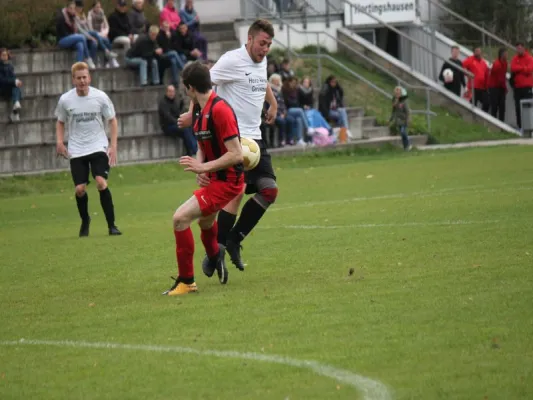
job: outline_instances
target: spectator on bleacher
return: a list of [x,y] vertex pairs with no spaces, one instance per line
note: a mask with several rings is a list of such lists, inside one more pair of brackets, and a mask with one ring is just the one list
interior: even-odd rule
[[505,48],[500,48],[498,54],[498,58],[494,61],[490,70],[489,77],[488,86],[490,102],[490,112],[494,118],[498,118],[503,122],[505,121],[507,86],[507,75],[508,67],[507,52]]
[[22,83],[16,76],[13,65],[11,64],[9,51],[5,48],[0,48],[0,97],[8,99],[13,103],[12,110],[10,117],[10,121],[15,122],[20,121],[20,115],[21,105],[20,101],[22,97],[21,91]]
[[[274,141],[275,126],[278,132],[278,142],[280,147],[285,146],[287,138],[287,132],[289,127],[295,122],[294,118],[288,116],[282,92],[282,80],[280,74],[272,74],[269,79],[269,83],[277,102],[277,114],[274,122],[274,126],[263,124],[263,135],[270,148],[274,147],[275,139]],[[265,107],[267,107],[269,103],[265,102]]]
[[514,94],[516,117],[517,123],[519,128],[522,129],[521,110],[521,100],[533,98],[533,56],[529,53],[526,50],[523,43],[519,42],[516,46],[517,50],[517,54],[513,58],[511,62],[512,86],[514,90]]
[[268,60],[267,65],[267,78],[270,78],[273,74],[277,74],[278,72],[278,68],[276,62],[273,60]]
[[295,120],[291,125],[291,143],[299,145],[305,145],[306,139],[308,139],[309,127],[306,115],[299,101],[299,96],[298,79],[294,76],[283,81],[282,93],[286,108],[287,108],[287,115]]
[[[87,18],[88,22],[89,30],[97,33],[101,37],[107,39],[111,46],[111,42],[108,38],[109,32],[109,24],[103,9],[100,0],[95,0],[93,7],[89,12]],[[110,62],[112,67],[118,67],[119,65],[115,57],[110,60]],[[111,47],[108,48],[111,49]]]
[[57,43],[60,48],[65,49],[76,48],[76,61],[85,61],[92,70],[96,67],[90,55],[87,39],[83,34],[78,33],[75,25],[76,7],[74,0],[68,0],[66,7],[59,11],[56,17],[56,36],[58,41]]
[[83,9],[83,3],[78,0],[76,3],[76,15],[75,22],[77,31],[86,37],[89,47],[89,51],[93,60],[96,61],[96,51],[98,48],[103,51],[104,51],[106,64],[109,68],[111,62],[114,67],[118,67],[118,63],[116,60],[117,54],[111,51],[111,44],[108,38],[100,36],[97,32],[90,29],[88,20]]
[[150,70],[151,78],[152,85],[159,85],[160,81],[158,62],[158,57],[162,55],[164,51],[157,45],[157,36],[159,33],[159,27],[154,25],[149,28],[148,34],[139,36],[130,49],[127,51],[125,59],[127,66],[134,69],[139,69],[140,86],[146,86],[148,83],[148,73]]
[[332,121],[336,123],[337,127],[348,129],[348,118],[344,103],[344,92],[342,88],[339,84],[335,76],[330,75],[326,80],[319,94],[319,110],[323,117],[328,121]]
[[[176,90],[173,85],[169,85],[166,90],[166,94],[161,99],[158,106],[159,120],[162,131],[167,136],[175,138],[182,137],[186,151],[186,155],[191,156],[195,156],[197,151],[197,142],[191,127],[182,129],[178,127],[177,122],[184,104],[179,104],[176,100]],[[184,98],[180,99],[180,103],[184,103]],[[189,104],[187,101],[187,107]]]
[[164,71],[169,67],[171,68],[172,78],[172,83],[175,87],[179,87],[179,77],[180,71],[185,67],[186,58],[178,54],[176,50],[173,49],[173,36],[176,33],[172,33],[169,26],[168,21],[164,21],[157,37],[158,46],[162,49],[163,53],[160,57],[160,74],[161,82],[163,82]]
[[128,51],[135,39],[128,14],[127,4],[126,0],[118,0],[116,8],[113,13],[111,13],[108,19],[109,25],[109,38],[112,44],[123,47],[125,51]]
[[199,17],[196,11],[193,6],[193,0],[185,0],[185,4],[179,13],[181,19],[181,23],[185,23],[188,27],[188,30],[194,39],[194,46],[199,49],[202,53],[202,58],[207,61],[207,41],[204,36],[200,35],[200,22]]
[[174,36],[174,41],[173,48],[177,51],[179,55],[184,56],[189,61],[195,61],[199,59],[203,56],[202,52],[194,46],[194,38],[189,34],[188,30],[188,26],[185,24],[180,24],[178,30]]
[[177,10],[174,4],[174,0],[167,0],[167,3],[163,9],[160,14],[160,26],[162,26],[164,21],[168,21],[171,30],[176,31],[181,22],[181,19]]
[[394,90],[392,101],[392,110],[389,123],[394,129],[400,133],[404,150],[411,150],[411,145],[408,133],[408,128],[410,121],[410,109],[407,100],[408,97],[407,92],[403,87],[397,86]]
[[467,87],[473,94],[472,102],[476,107],[479,102],[480,103],[483,111],[488,112],[490,107],[488,95],[488,88],[489,68],[487,62],[483,57],[481,47],[474,48],[474,54],[463,61],[463,68],[471,72],[475,77],[468,79]]
[[143,8],[144,6],[144,0],[132,0],[132,8],[129,12],[128,15],[133,34],[135,35],[146,34],[149,28],[149,24],[144,14]]
[[282,78],[282,81],[285,82],[286,80],[295,76],[294,72],[291,68],[289,59],[284,59],[280,65],[279,74]]
[[304,77],[301,82],[299,89],[299,99],[300,105],[304,108],[307,118],[308,124],[310,129],[321,128],[326,128],[331,134],[332,128],[322,115],[315,107],[314,90],[310,77]]
[[[459,58],[460,50],[458,46],[452,46],[451,51],[451,55],[450,59],[444,62],[441,69],[439,76],[439,80],[443,82],[445,88],[460,97],[461,95],[461,90],[465,85],[465,76],[463,72],[456,67],[462,68],[462,63]],[[450,69],[453,73],[453,79],[449,82],[447,82],[444,76],[444,70]]]

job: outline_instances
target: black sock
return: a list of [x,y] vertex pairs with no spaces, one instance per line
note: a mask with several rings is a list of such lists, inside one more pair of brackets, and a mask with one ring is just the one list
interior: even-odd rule
[[82,221],[87,222],[89,220],[88,207],[88,196],[86,192],[82,197],[75,196],[78,210],[79,212],[80,217]]
[[251,197],[245,204],[243,208],[240,216],[237,222],[231,231],[229,237],[238,244],[249,234],[259,221],[267,210],[260,205]]
[[237,216],[234,214],[229,213],[223,210],[222,209],[219,213],[217,221],[218,227],[218,234],[217,239],[218,243],[225,245],[226,243],[227,237],[229,233],[233,227],[235,223]]
[[107,187],[106,189],[99,191],[100,195],[100,199],[101,205],[105,215],[107,223],[109,228],[113,227],[115,223],[114,207],[110,190]]

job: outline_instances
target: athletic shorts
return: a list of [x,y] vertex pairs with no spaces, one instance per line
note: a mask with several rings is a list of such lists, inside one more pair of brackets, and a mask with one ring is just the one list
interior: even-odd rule
[[242,193],[244,187],[244,183],[236,184],[223,181],[214,180],[207,186],[194,191],[194,194],[198,201],[203,216],[207,216],[216,213],[222,209],[232,200],[237,196]]
[[89,183],[89,172],[91,172],[93,177],[99,176],[108,179],[110,168],[108,156],[105,152],[97,152],[84,156],[70,159],[70,166],[72,178],[75,186]]
[[270,178],[276,181],[276,176],[274,172],[271,159],[271,155],[268,153],[267,148],[263,140],[255,140],[259,146],[261,154],[259,163],[254,169],[245,172],[245,176],[246,188],[245,194],[252,194],[257,192],[256,182],[261,178]]

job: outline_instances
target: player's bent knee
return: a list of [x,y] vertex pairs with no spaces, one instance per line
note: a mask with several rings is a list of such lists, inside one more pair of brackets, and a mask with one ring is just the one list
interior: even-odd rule
[[187,228],[191,223],[191,219],[186,215],[178,210],[174,213],[173,220],[173,225],[175,230],[182,230]]
[[269,205],[274,203],[276,199],[278,194],[278,190],[277,185],[276,187],[270,188],[265,188],[260,190],[259,193]]
[[75,188],[75,195],[78,197],[82,197],[85,195],[86,191],[86,185],[84,184],[80,185],[77,185]]
[[105,190],[107,187],[107,182],[105,178],[98,176],[95,177],[95,178],[97,189],[100,191]]

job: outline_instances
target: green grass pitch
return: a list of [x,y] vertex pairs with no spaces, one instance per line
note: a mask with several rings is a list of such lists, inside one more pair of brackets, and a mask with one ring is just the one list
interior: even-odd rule
[[89,187],[89,206],[93,219],[90,238],[77,238],[79,223],[69,176],[64,173],[35,178],[0,179],[0,399],[388,399],[533,399],[533,148],[501,147],[496,148],[402,154],[395,152],[341,154],[275,159],[280,187],[279,199],[244,244],[243,259],[249,265],[243,273],[230,266],[227,286],[203,276],[199,264],[204,254],[196,224],[193,229],[197,243],[195,258],[199,294],[176,298],[159,295],[173,283],[168,277],[176,273],[172,213],[195,190],[194,176],[183,172],[177,164],[119,167],[112,171],[110,182],[122,237],[108,237],[94,182]]

